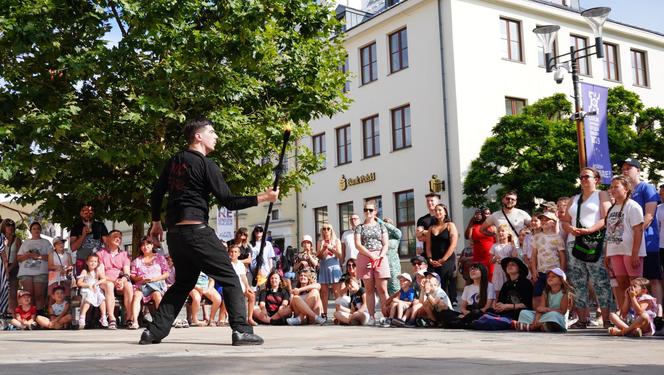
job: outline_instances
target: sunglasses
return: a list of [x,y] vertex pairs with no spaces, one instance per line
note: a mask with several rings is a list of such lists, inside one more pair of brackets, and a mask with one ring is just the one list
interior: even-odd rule
[[362,210],[366,213],[367,212],[374,212],[374,209],[368,208],[364,208],[364,210]]
[[594,178],[594,176],[586,175],[583,175],[579,176],[579,179],[582,180],[588,180]]
[[329,227],[324,227],[320,229],[326,231],[331,230],[331,228]]
[[350,264],[350,262],[347,266],[347,268],[356,268],[356,264]]

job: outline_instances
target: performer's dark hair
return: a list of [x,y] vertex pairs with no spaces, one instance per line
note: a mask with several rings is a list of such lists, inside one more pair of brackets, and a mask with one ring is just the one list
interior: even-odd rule
[[202,128],[209,125],[213,127],[213,123],[208,119],[204,117],[197,117],[190,120],[185,123],[184,128],[184,135],[188,143],[188,144],[192,144],[194,140],[195,134],[199,132]]

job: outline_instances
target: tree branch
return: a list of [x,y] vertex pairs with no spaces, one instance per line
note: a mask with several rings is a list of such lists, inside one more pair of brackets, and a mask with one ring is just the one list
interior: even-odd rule
[[117,11],[114,1],[109,1],[109,5],[120,30],[122,35],[126,38],[128,36],[127,32],[124,27],[118,12]]

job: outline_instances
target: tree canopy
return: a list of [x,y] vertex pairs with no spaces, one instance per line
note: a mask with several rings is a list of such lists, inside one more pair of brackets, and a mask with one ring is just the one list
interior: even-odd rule
[[[531,105],[525,107],[522,114],[504,116],[492,130],[492,135],[486,139],[477,158],[472,161],[463,189],[465,197],[463,202],[466,207],[477,207],[486,205],[496,209],[500,197],[504,192],[513,189],[518,191],[520,207],[528,210],[536,207],[536,199],[555,201],[558,197],[571,195],[577,191],[578,159],[576,133],[576,125],[568,120],[573,106],[563,93],[539,100]],[[609,90],[608,101],[608,132],[611,160],[614,164],[627,157],[635,156],[642,160],[643,169],[648,168],[648,177],[654,181],[660,180],[659,173],[664,170],[664,154],[661,146],[664,142],[664,134],[661,126],[655,124],[664,123],[664,111],[660,108],[645,108],[638,95],[619,86]],[[495,197],[490,197],[490,192],[495,192]]]
[[[185,146],[180,132],[186,119],[201,114],[215,121],[219,137],[216,151],[210,155],[219,163],[231,188],[237,193],[253,194],[270,185],[272,164],[256,162],[274,157],[279,147],[285,121],[296,123],[292,140],[309,133],[308,121],[335,113],[348,105],[342,91],[346,78],[339,68],[345,58],[340,25],[330,10],[309,0],[151,1],[130,0],[100,1],[35,0],[31,1],[5,0],[0,8],[0,138],[0,178],[4,184],[20,193],[24,202],[43,201],[42,209],[57,221],[69,226],[77,217],[80,202],[93,202],[98,217],[142,225],[149,217],[149,192],[166,159]],[[306,146],[297,151],[298,167],[284,176],[281,188],[283,194],[307,182],[319,163]],[[122,32],[119,42],[111,43],[106,39],[114,24]]]

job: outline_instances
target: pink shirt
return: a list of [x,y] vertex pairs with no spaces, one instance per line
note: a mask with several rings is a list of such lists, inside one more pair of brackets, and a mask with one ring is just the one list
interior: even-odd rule
[[122,272],[125,266],[128,267],[130,266],[130,261],[128,255],[126,251],[119,251],[113,255],[108,251],[110,250],[104,248],[96,254],[99,256],[100,263],[104,265],[105,275],[110,280],[116,280],[119,276],[120,272]]

